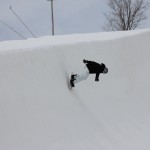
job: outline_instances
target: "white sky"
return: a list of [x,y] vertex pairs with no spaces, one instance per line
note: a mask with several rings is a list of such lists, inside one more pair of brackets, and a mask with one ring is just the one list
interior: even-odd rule
[[[88,33],[91,32],[99,32],[103,31],[102,27],[105,21],[105,18],[103,14],[107,12],[108,8],[106,4],[106,0],[55,0],[54,3],[54,7],[55,29],[55,34],[59,35],[62,34]],[[51,9],[50,4],[51,3],[46,0],[0,0],[0,20],[1,20],[6,23],[27,38],[33,37],[32,36],[28,31],[14,15],[9,8],[11,4],[12,10],[13,9],[29,28],[37,37],[39,37],[47,35],[51,35]],[[0,22],[0,41],[6,40],[10,40],[21,39],[18,35],[8,28],[2,24]],[[147,12],[148,19],[143,23],[142,28],[149,28],[150,26],[150,18],[149,16],[150,12],[150,8]]]

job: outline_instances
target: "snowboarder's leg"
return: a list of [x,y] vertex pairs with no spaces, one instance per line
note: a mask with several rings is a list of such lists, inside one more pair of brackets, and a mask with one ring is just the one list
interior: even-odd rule
[[85,67],[83,72],[79,74],[78,74],[73,78],[75,78],[74,83],[75,84],[86,79],[87,79],[87,78],[89,75],[89,71],[87,67]]

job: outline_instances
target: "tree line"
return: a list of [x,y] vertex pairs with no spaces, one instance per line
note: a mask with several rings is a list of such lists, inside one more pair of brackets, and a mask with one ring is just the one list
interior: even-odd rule
[[144,0],[107,0],[107,4],[110,10],[108,13],[104,14],[106,19],[106,21],[103,27],[104,30],[107,31],[118,31],[133,30],[140,26],[143,21],[147,19],[146,12],[146,11],[149,7],[149,2]]

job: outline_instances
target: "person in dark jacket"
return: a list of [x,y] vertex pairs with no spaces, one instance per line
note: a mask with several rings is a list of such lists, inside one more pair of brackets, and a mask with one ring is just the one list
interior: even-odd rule
[[74,87],[76,83],[77,83],[83,80],[88,79],[86,78],[90,75],[88,74],[96,74],[95,77],[95,81],[99,81],[99,77],[100,73],[106,74],[107,72],[108,74],[108,69],[105,65],[105,64],[102,63],[100,64],[96,62],[87,60],[84,59],[83,62],[84,64],[85,62],[86,66],[84,69],[83,73],[77,74],[75,74],[71,75],[71,78],[70,83],[72,87]]

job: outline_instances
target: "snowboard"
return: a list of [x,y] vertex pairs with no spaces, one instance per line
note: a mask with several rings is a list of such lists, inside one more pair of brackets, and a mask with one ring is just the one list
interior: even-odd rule
[[72,90],[72,88],[76,87],[75,86],[73,82],[74,80],[74,75],[73,72],[70,76],[69,83],[69,89]]

